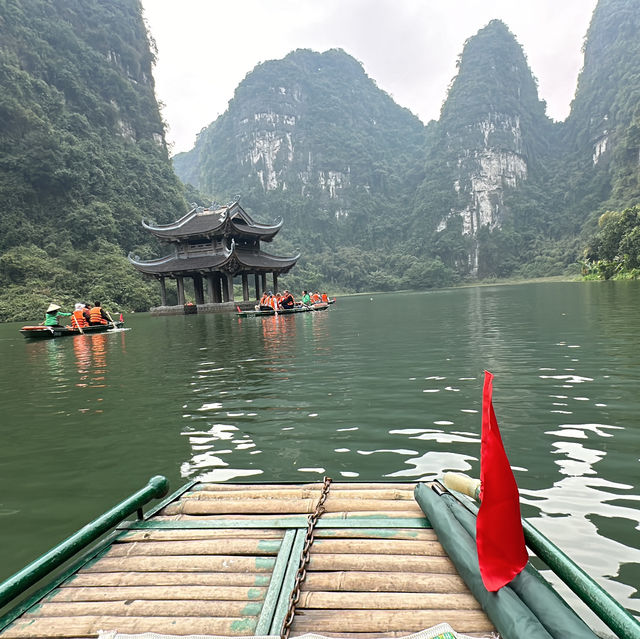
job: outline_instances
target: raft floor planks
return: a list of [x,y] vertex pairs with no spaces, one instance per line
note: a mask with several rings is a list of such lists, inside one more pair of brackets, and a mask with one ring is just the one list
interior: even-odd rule
[[[194,485],[146,521],[123,523],[119,536],[97,558],[90,561],[0,632],[0,638],[74,639],[96,637],[100,629],[131,633],[210,634],[237,636],[280,633],[306,532],[306,520],[321,495],[322,484],[222,484],[200,483]],[[307,573],[291,630],[291,638],[308,632],[364,639],[406,635],[446,621],[457,631],[474,636],[488,636],[494,628],[455,570],[413,497],[414,484],[362,483],[335,482],[331,486],[324,513],[317,526]]]

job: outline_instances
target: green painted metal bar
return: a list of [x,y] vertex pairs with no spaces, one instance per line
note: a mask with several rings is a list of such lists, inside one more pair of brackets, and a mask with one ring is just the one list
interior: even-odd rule
[[290,596],[294,586],[299,565],[302,551],[304,547],[306,535],[306,530],[298,529],[295,534],[296,534],[285,576],[284,577],[276,609],[273,618],[269,634],[279,636],[281,632],[288,610]]
[[[218,529],[227,528],[231,529],[280,528],[289,528],[293,529],[306,528],[308,524],[307,516],[287,519],[277,517],[252,520],[229,519],[190,521],[179,520],[171,521],[149,521],[123,522],[118,529],[125,530],[174,529]],[[426,518],[363,518],[336,519],[324,518],[319,520],[316,525],[319,528],[400,528],[427,529],[432,527]]]
[[[577,565],[558,547],[531,524],[523,518],[522,523],[526,543],[543,562],[617,635],[626,639],[640,639],[640,622]],[[471,479],[464,475],[454,478],[455,483],[451,485],[445,474],[445,485],[453,489],[454,494],[459,487],[461,494],[479,500],[479,487]],[[478,506],[471,502],[466,502],[467,507],[477,515]],[[471,481],[467,486],[457,482]]]
[[572,591],[617,635],[626,639],[640,639],[640,623],[620,604],[578,566],[558,547],[527,521],[523,519],[523,529],[527,544]]
[[4,630],[7,626],[29,609],[82,568],[89,565],[107,551],[115,540],[124,533],[115,531],[103,539],[95,546],[82,555],[52,581],[43,586],[17,605],[7,611],[0,619],[0,631]]
[[147,512],[144,519],[148,519],[155,515],[170,503],[178,499],[186,492],[199,482],[196,480],[192,480],[181,487],[157,504]]
[[271,626],[287,569],[291,555],[293,544],[296,534],[295,530],[291,529],[286,531],[279,551],[266,595],[263,604],[261,613],[255,631],[255,635],[267,635]]
[[57,568],[74,555],[96,540],[112,528],[123,519],[135,512],[143,505],[152,499],[159,498],[167,494],[168,486],[167,479],[161,476],[157,476],[150,479],[147,485],[75,533],[17,573],[5,580],[0,586],[0,608],[19,595]]

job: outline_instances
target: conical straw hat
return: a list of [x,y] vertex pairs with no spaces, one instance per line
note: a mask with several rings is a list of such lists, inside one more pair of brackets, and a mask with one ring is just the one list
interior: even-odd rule
[[47,309],[46,311],[47,313],[58,310],[61,308],[60,306],[54,303],[51,303]]

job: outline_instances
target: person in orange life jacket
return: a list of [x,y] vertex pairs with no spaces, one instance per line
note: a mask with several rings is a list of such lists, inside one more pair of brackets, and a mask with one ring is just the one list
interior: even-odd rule
[[281,306],[282,300],[282,295],[279,293],[275,294],[277,306],[278,309],[282,308],[282,304]]
[[86,301],[83,305],[83,314],[88,325],[90,322],[90,313],[91,305],[88,303]]
[[291,293],[287,290],[285,290],[281,302],[281,307],[284,309],[289,309],[294,307],[295,301]]
[[278,309],[278,304],[276,296],[272,293],[270,292],[269,296],[269,300],[268,302],[269,306],[272,310],[277,311]]
[[321,298],[318,292],[316,290],[311,296],[311,303],[314,304],[315,304],[321,301]]
[[96,301],[90,311],[90,325],[97,325],[101,324],[104,325],[109,323],[108,315],[106,313],[101,307],[100,301]]
[[271,310],[271,307],[269,303],[269,295],[266,291],[262,296],[259,303],[259,310]]
[[51,303],[47,309],[45,315],[45,319],[43,323],[46,326],[60,326],[58,317],[70,317],[71,313],[60,312],[59,310],[61,307],[55,303]]
[[75,303],[75,309],[72,314],[71,325],[75,328],[79,327],[84,328],[89,325],[85,317],[84,312],[84,303]]
[[324,303],[328,303],[328,296],[326,292],[323,292],[321,298],[322,302]]

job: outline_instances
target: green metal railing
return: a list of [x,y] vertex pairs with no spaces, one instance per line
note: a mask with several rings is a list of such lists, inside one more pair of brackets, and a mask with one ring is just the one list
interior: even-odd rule
[[[640,639],[640,622],[577,565],[558,547],[532,525],[523,519],[523,530],[526,543],[543,562],[618,636],[625,639]],[[456,473],[445,473],[444,482],[445,486],[479,500],[479,480],[470,478],[465,475]]]
[[70,558],[99,538],[127,517],[137,511],[138,518],[143,518],[142,507],[153,499],[161,498],[168,493],[168,480],[162,476],[155,476],[148,481],[147,485],[94,520],[63,541],[52,549],[0,584],[0,608],[24,592],[33,585],[59,567]]

